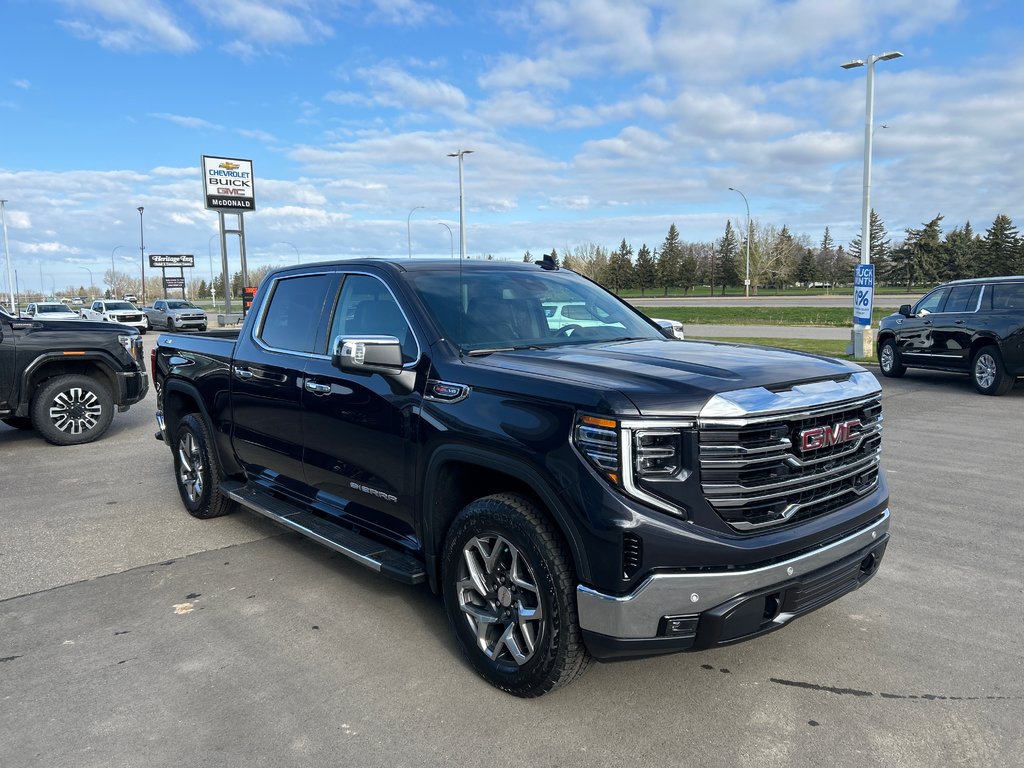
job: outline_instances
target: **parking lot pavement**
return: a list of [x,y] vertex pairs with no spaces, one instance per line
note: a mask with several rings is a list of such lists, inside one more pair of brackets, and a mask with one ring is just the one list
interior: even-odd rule
[[110,434],[91,446],[55,448],[30,435],[0,427],[4,530],[0,546],[0,766],[242,766],[333,765],[386,766],[485,765],[577,766],[662,765],[747,766],[996,766],[1019,765],[1024,749],[1019,717],[1024,708],[1024,583],[1020,568],[1024,475],[1018,466],[1024,382],[1002,399],[979,396],[965,377],[916,372],[883,383],[886,413],[883,452],[892,494],[893,538],[878,576],[862,589],[770,636],[715,651],[596,666],[575,684],[536,701],[514,699],[479,681],[454,651],[440,602],[425,589],[398,586],[316,545],[243,513],[204,523],[185,515],[172,482],[167,448],[152,439],[152,398],[116,418]]

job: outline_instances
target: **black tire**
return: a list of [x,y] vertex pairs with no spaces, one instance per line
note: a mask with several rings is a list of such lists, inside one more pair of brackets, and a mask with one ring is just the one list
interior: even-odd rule
[[889,337],[878,346],[878,356],[880,369],[883,375],[890,378],[898,378],[903,377],[906,372],[906,366],[902,364],[899,352],[893,339]]
[[977,391],[985,395],[999,396],[1008,393],[1015,383],[1015,377],[1009,375],[1006,370],[997,347],[993,345],[987,345],[977,350],[972,359],[971,366],[971,377]]
[[583,643],[577,615],[575,572],[560,533],[529,500],[515,494],[499,494],[476,500],[462,510],[450,528],[442,559],[442,588],[447,614],[460,648],[475,671],[495,687],[520,697],[537,697],[576,679],[586,671],[592,660]]
[[4,423],[11,427],[21,430],[29,430],[33,429],[32,421],[30,417],[23,417],[11,416],[0,419]]
[[[152,324],[150,319],[148,315],[144,316],[145,325],[145,329],[146,331],[151,330],[152,330]],[[144,332],[145,331],[140,331],[140,332]]]
[[82,374],[72,374],[54,377],[43,382],[32,401],[31,416],[33,427],[49,442],[56,445],[76,445],[94,441],[104,434],[111,424],[114,410],[113,398],[106,384],[99,379]]
[[207,329],[207,325],[203,324],[203,325],[198,326],[198,331],[201,332],[205,332]]
[[214,518],[230,513],[234,507],[233,501],[220,494],[220,466],[207,428],[201,417],[189,413],[180,420],[174,433],[173,459],[176,483],[183,503],[190,515],[202,519]]
[[169,332],[173,332],[175,329],[175,323],[172,317],[168,317],[166,320],[166,327]]

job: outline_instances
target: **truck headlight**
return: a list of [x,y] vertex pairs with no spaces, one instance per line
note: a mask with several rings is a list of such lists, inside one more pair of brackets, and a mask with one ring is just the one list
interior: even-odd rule
[[687,517],[686,510],[655,494],[655,486],[643,481],[659,483],[687,480],[692,473],[686,466],[683,435],[685,429],[694,427],[692,422],[624,421],[579,414],[573,433],[573,443],[578,450],[607,480],[631,497],[676,516]]

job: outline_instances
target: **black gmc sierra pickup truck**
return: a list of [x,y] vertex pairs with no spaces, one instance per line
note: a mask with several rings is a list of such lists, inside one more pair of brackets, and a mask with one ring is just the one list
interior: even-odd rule
[[0,309],[0,421],[20,429],[35,429],[49,442],[59,445],[81,444],[95,440],[105,433],[112,421],[114,410],[124,411],[144,398],[149,387],[140,335],[130,327],[98,322],[17,318]]
[[[872,374],[846,362],[772,349],[667,338],[657,325],[594,283],[553,263],[352,260],[292,267],[268,274],[236,340],[223,333],[159,336],[152,358],[161,439],[171,448],[180,495],[189,513],[204,518],[223,514],[240,504],[407,584],[425,581],[442,595],[457,642],[478,674],[516,696],[538,696],[581,675],[591,661],[715,647],[767,633],[859,587],[876,573],[889,537],[888,490],[879,463],[882,422],[880,386]],[[551,327],[552,306],[585,305],[588,321]]]

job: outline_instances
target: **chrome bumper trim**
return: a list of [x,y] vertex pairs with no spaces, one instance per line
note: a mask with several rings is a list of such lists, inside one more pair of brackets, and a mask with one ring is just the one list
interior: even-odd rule
[[582,585],[576,587],[580,625],[584,629],[611,637],[636,639],[656,637],[662,616],[702,613],[740,595],[787,581],[831,564],[867,546],[889,530],[890,514],[888,507],[879,519],[859,531],[824,547],[775,564],[750,570],[710,573],[656,573],[648,577],[633,593],[621,597],[606,594]]

